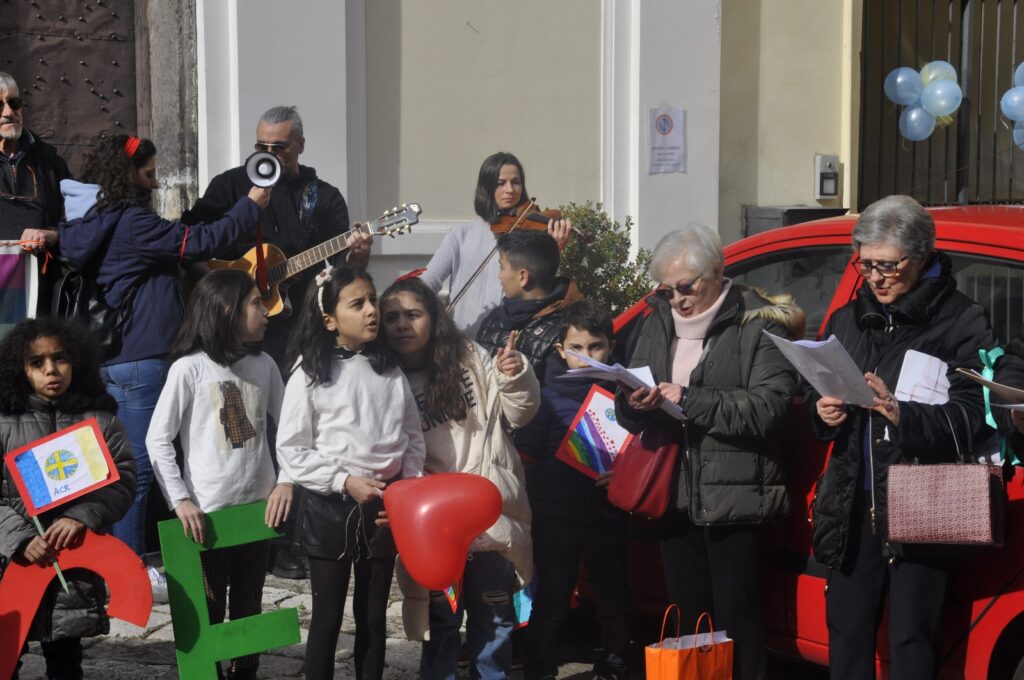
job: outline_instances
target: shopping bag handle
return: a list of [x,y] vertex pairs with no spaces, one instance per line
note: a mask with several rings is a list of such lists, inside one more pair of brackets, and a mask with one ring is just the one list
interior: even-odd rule
[[670,613],[675,609],[676,617],[676,635],[679,636],[681,629],[681,613],[679,608],[676,604],[671,604],[666,609],[663,619],[663,623],[661,628],[660,641],[663,642],[665,638],[665,629],[668,622]]
[[[694,639],[695,647],[701,651],[709,651],[714,645],[713,637],[714,633],[713,621],[711,615],[707,612],[703,612],[699,617],[695,628]],[[710,636],[710,642],[708,645],[701,647],[697,647],[696,643],[702,621],[707,617]]]

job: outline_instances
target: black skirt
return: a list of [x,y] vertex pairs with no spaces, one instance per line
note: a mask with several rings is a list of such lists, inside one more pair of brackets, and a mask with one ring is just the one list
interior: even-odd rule
[[297,525],[291,545],[294,549],[313,558],[355,561],[361,559],[394,559],[397,553],[391,530],[387,527],[380,527],[375,524],[379,512],[384,509],[383,500],[378,496],[362,506],[350,496],[333,493],[324,495],[306,490],[301,496]]

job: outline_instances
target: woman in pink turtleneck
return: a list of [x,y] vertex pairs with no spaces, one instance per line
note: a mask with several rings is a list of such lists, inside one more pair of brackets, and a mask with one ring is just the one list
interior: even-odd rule
[[[659,284],[658,293],[647,300],[652,311],[635,331],[629,366],[649,366],[658,386],[617,396],[617,417],[633,433],[654,428],[678,434],[681,453],[671,507],[657,524],[669,595],[683,613],[683,630],[693,627],[701,611],[713,614],[716,629],[727,630],[734,643],[734,677],[744,680],[765,677],[766,651],[759,606],[757,543],[762,524],[788,513],[788,500],[773,435],[786,416],[795,385],[795,372],[762,330],[784,336],[802,335],[803,315],[788,296],[771,299],[724,278],[724,257],[718,235],[705,226],[693,225],[664,236],[651,257],[651,275]],[[667,398],[680,405],[686,416],[682,424],[657,408]]]

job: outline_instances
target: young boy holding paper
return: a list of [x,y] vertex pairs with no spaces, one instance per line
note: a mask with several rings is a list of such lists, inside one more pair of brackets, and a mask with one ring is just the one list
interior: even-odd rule
[[602,649],[594,669],[593,678],[627,678],[625,656],[629,638],[629,626],[626,560],[626,513],[609,504],[605,488],[611,476],[599,463],[586,474],[580,465],[572,466],[557,456],[595,384],[614,394],[614,385],[585,378],[565,376],[567,368],[585,368],[585,362],[573,356],[570,351],[607,363],[614,347],[612,319],[597,301],[582,300],[563,309],[559,341],[554,346],[564,363],[553,359],[548,362],[548,378],[541,392],[541,404],[537,416],[513,436],[526,466],[527,488],[533,514],[533,532],[536,585],[530,622],[526,630],[526,676],[528,680],[557,676],[555,649],[559,631],[569,612],[571,596],[576,585],[581,556],[596,591],[601,632]]

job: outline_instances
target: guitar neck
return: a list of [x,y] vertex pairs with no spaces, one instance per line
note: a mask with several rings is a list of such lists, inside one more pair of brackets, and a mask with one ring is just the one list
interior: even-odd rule
[[351,246],[355,233],[360,232],[368,234],[372,233],[372,222],[357,228],[353,228],[346,232],[304,251],[269,269],[268,273],[271,286],[295,276],[305,270],[347,249]]

